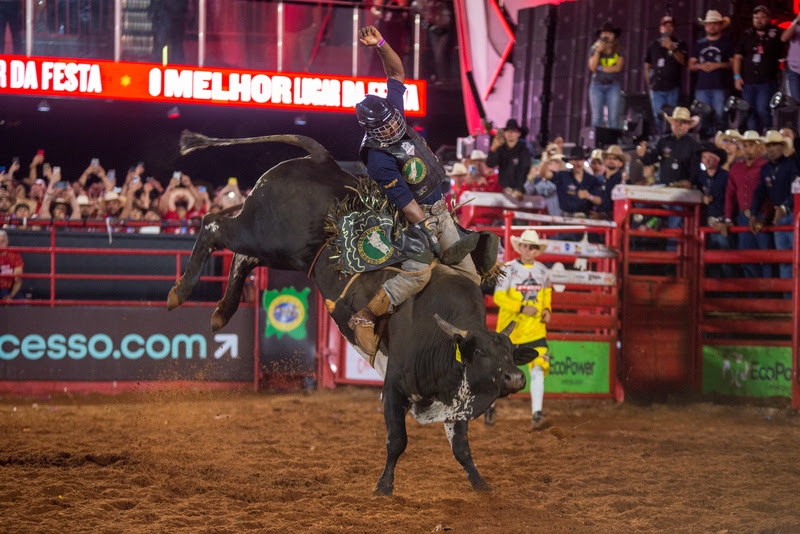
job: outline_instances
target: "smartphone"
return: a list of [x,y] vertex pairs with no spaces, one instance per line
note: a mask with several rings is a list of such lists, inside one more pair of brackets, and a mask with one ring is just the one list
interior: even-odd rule
[[181,176],[181,172],[179,171],[174,171],[172,177],[174,179],[179,179],[180,181]]
[[144,168],[144,163],[145,162],[141,161],[139,163],[138,161],[137,167],[141,167]]
[[198,186],[197,188],[198,192],[203,193],[205,193],[207,190],[208,189],[204,186]]
[[18,157],[13,157],[12,162],[14,164],[19,164],[20,158]]
[[50,169],[51,166],[50,163],[45,162],[44,164],[43,162],[43,170],[47,170]]
[[61,172],[61,167],[59,166],[54,166],[53,169],[53,173],[56,174],[60,174]]
[[238,181],[236,177],[229,177],[228,182],[229,185],[238,185]]
[[140,177],[136,176],[134,176],[131,180],[132,183],[136,183],[140,182]]
[[42,156],[43,158],[44,154],[44,150],[43,149],[39,149],[37,152],[37,156]]
[[61,189],[65,190],[69,188],[69,183],[64,181],[59,181],[54,184],[54,189]]
[[114,181],[116,176],[116,174],[115,169],[112,169],[108,171],[107,176],[109,180]]
[[0,166],[0,173],[5,173],[6,171],[6,167],[4,166]]
[[96,167],[95,168],[99,166],[99,158],[93,158],[91,161],[91,162],[92,167]]

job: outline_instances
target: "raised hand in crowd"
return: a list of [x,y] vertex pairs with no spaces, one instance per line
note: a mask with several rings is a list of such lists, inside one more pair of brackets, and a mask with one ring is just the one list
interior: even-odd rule
[[642,141],[636,148],[636,152],[639,157],[643,157],[646,155],[647,149],[647,143],[646,141]]
[[44,163],[44,150],[39,150],[36,155],[32,159],[32,161],[29,167],[29,173],[28,178],[24,180],[27,185],[32,185],[38,177],[37,172],[38,166]]
[[506,143],[505,137],[504,133],[502,129],[499,129],[495,135],[492,140],[490,150],[495,150]]

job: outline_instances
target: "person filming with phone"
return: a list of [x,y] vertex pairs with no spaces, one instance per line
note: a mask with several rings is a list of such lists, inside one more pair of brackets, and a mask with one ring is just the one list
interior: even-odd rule
[[625,61],[623,49],[617,40],[622,30],[614,26],[610,21],[603,24],[597,33],[598,40],[592,45],[588,62],[589,69],[592,73],[592,79],[590,87],[590,97],[592,121],[592,127],[604,127],[604,109],[607,109],[608,127],[617,129],[621,128],[620,112],[622,71]]

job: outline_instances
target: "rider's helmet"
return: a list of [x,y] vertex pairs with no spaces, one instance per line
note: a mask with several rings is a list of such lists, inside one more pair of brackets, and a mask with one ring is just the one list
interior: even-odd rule
[[373,95],[367,95],[361,102],[356,105],[356,113],[359,123],[365,130],[367,135],[383,143],[392,143],[403,137],[406,132],[406,123],[401,113],[386,99]]

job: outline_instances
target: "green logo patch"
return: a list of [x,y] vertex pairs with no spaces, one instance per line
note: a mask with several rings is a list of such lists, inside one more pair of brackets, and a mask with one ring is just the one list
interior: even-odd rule
[[391,257],[393,250],[391,244],[380,226],[372,226],[362,233],[358,241],[358,251],[361,258],[368,263],[373,265],[377,265],[386,261]]
[[307,298],[310,291],[309,286],[298,292],[293,286],[279,290],[264,291],[262,304],[266,314],[266,324],[265,337],[269,337],[275,333],[279,339],[285,334],[295,339],[304,339],[307,334],[305,326],[306,322],[308,305]]
[[405,180],[408,184],[415,185],[421,182],[425,177],[427,173],[427,170],[425,165],[420,158],[415,157],[408,160],[404,165],[402,171]]

